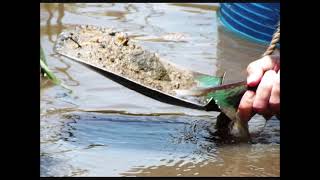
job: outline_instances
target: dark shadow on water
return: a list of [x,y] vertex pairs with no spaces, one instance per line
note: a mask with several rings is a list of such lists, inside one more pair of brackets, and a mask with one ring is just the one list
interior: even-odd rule
[[218,34],[217,57],[217,65],[221,71],[226,72],[225,83],[228,83],[245,80],[246,76],[246,69],[249,64],[253,61],[259,59],[266,49],[268,47],[254,43],[239,37],[225,28],[217,17],[218,27]]
[[[246,159],[247,155],[253,154],[252,157],[257,156],[264,158],[263,153],[254,150],[257,145],[262,146],[264,143],[248,144],[222,143],[212,137],[211,132],[216,120],[209,117],[200,117],[167,115],[161,116],[133,116],[112,114],[71,112],[65,113],[59,117],[63,123],[60,134],[60,139],[72,147],[77,147],[75,150],[70,149],[67,153],[72,154],[80,149],[88,151],[95,151],[97,148],[101,150],[105,149],[106,152],[111,149],[120,149],[129,151],[154,152],[158,152],[163,160],[159,162],[159,165],[154,165],[150,167],[146,165],[141,168],[135,168],[121,175],[131,176],[137,173],[142,176],[146,176],[150,175],[155,176],[160,175],[162,168],[169,175],[178,174],[187,175],[193,175],[199,173],[203,175],[211,175],[213,170],[209,171],[209,166],[217,168],[215,173],[227,173],[227,169],[233,169],[234,174],[242,169],[234,170],[238,166],[254,164],[254,161]],[[45,157],[41,161],[46,161],[45,166],[50,169],[50,165],[56,167],[56,163],[50,158]],[[266,146],[270,145],[275,142],[270,142],[271,137],[266,136],[263,138],[270,140],[264,142]],[[149,159],[140,159],[136,157],[142,164]],[[94,155],[89,161],[97,161]],[[101,168],[108,166],[101,164]],[[41,151],[46,152],[45,147]],[[52,154],[53,157],[58,154]],[[237,154],[238,158],[233,156]],[[276,124],[270,125],[275,126]]]

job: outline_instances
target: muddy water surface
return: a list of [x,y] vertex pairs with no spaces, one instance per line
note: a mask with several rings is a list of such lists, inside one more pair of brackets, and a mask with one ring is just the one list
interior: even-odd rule
[[[248,42],[237,37],[220,26],[216,14],[218,4],[128,4],[41,4],[40,21],[41,35],[41,43],[46,53],[49,66],[58,77],[73,90],[72,94],[60,87],[44,81],[41,85],[41,135],[40,139],[41,147],[41,176],[280,176],[280,132],[279,121],[275,119],[270,120],[262,133],[253,137],[253,144],[237,144],[223,145],[212,139],[210,135],[218,113],[194,110],[170,105],[156,101],[124,87],[92,71],[81,65],[53,53],[53,46],[58,34],[69,27],[84,24],[106,27],[112,27],[126,32],[140,44],[167,59],[186,68],[203,73],[215,75],[221,71],[226,71],[226,82],[241,80],[245,77],[245,69],[247,64],[259,57],[263,52],[265,47]],[[252,132],[260,128],[263,120],[260,116],[256,116],[250,121]]]

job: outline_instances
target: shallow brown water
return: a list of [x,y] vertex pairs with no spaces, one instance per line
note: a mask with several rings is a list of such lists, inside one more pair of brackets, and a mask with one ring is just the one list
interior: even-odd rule
[[[220,26],[215,13],[219,4],[129,4],[41,4],[40,24],[41,32],[41,43],[46,53],[49,66],[58,77],[73,90],[73,93],[50,83],[43,83],[41,87],[41,176],[279,176],[280,172],[280,132],[279,121],[275,119],[269,121],[263,133],[253,138],[254,144],[238,144],[222,145],[211,139],[210,130],[214,124],[217,113],[213,112],[205,112],[166,104],[151,99],[124,87],[70,60],[55,55],[52,48],[58,34],[67,28],[80,24],[86,24],[107,27],[112,27],[126,32],[142,45],[175,63],[198,72],[215,75],[220,71],[226,71],[226,82],[243,80],[247,64],[259,57],[266,48],[241,39],[226,31]],[[182,33],[184,38],[184,42],[166,41],[160,38],[171,33]],[[253,131],[263,119],[259,116],[255,116],[251,123]]]

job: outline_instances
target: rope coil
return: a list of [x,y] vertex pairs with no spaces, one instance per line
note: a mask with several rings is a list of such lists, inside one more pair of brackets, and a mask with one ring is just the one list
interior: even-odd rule
[[274,51],[276,48],[277,43],[280,41],[280,22],[279,20],[277,27],[278,25],[276,32],[274,33],[271,41],[270,44],[267,49],[263,55],[264,56],[271,55]]

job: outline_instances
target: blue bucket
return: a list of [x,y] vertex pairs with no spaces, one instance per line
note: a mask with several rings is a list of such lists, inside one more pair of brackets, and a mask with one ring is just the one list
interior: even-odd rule
[[241,36],[253,41],[263,44],[269,44],[272,38],[273,33],[276,31],[277,25],[280,18],[280,3],[221,3],[218,13],[219,18],[223,25],[228,29],[232,31]]

